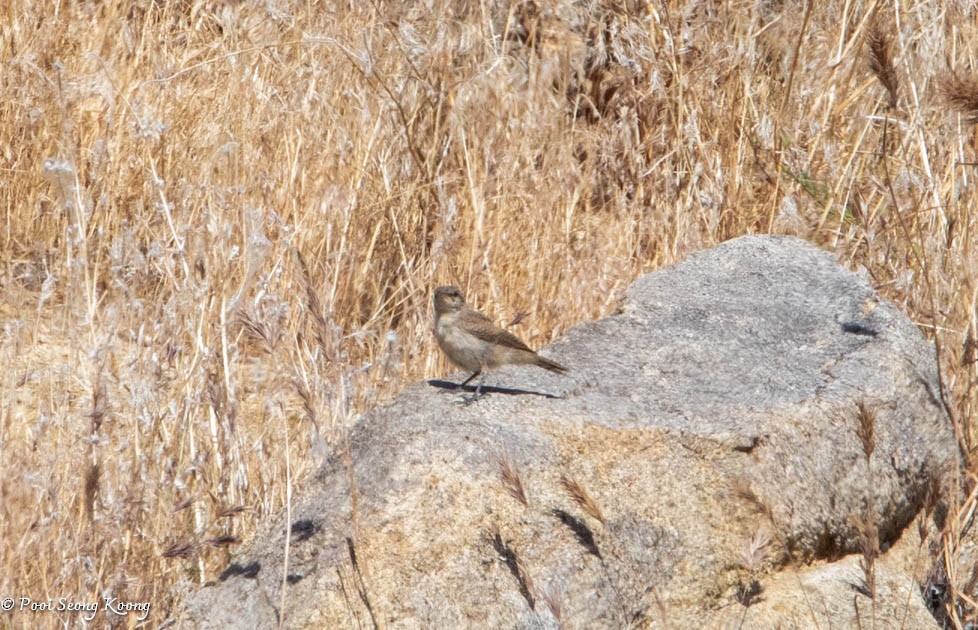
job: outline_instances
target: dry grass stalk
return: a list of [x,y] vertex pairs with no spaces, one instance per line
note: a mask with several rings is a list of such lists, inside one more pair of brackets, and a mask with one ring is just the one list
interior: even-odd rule
[[941,515],[937,513],[942,504],[942,497],[944,496],[941,477],[935,474],[928,485],[923,502],[923,507],[917,518],[918,534],[922,544],[924,544],[928,538],[930,529],[928,522],[933,516],[935,522],[934,525],[939,529],[943,529],[945,525],[945,518],[943,514],[943,509]]
[[261,316],[252,308],[243,308],[238,311],[236,321],[250,337],[259,341],[263,351],[270,355],[274,353],[281,337],[282,331],[279,320],[270,320]]
[[[771,528],[770,532],[763,529],[757,530],[750,546],[742,557],[742,561],[746,562],[748,566],[758,566],[769,553],[771,534],[775,535],[783,550],[790,558],[794,552],[791,540],[780,528],[775,518],[773,508],[754,491],[749,479],[743,478],[738,478],[733,481],[730,490],[732,498],[744,502],[757,514],[763,517]],[[739,600],[746,608],[754,603],[761,592],[761,586],[753,573],[746,582],[741,584],[738,594]],[[817,625],[816,614],[811,602],[806,595],[805,599],[808,606],[808,612]]]
[[518,311],[511,320],[506,326],[507,329],[515,327],[522,323],[530,314],[528,311]]
[[166,548],[161,555],[165,558],[176,558],[189,559],[195,556],[200,546],[195,543],[187,541],[182,541],[184,542],[175,543]]
[[769,531],[765,527],[760,527],[755,532],[751,539],[746,543],[741,552],[741,566],[751,573],[758,572],[768,557],[769,549],[772,539]]
[[761,499],[753,489],[749,480],[741,478],[734,480],[731,489],[731,493],[733,497],[745,502],[757,513],[764,516],[773,526],[775,523],[773,511],[769,504]]
[[944,75],[938,80],[938,85],[946,103],[954,110],[963,116],[966,123],[970,125],[978,123],[978,78],[973,75],[955,71]]
[[216,516],[220,518],[231,518],[239,515],[245,512],[247,508],[244,506],[239,505],[237,506],[231,506],[221,509],[217,510]]
[[759,580],[758,575],[769,555],[769,548],[772,541],[769,530],[761,526],[755,532],[751,539],[745,543],[741,551],[740,564],[747,572],[746,579],[741,578],[737,593],[737,598],[741,605],[747,608],[756,603],[763,590]]
[[96,462],[92,462],[87,469],[84,478],[84,489],[83,493],[84,501],[85,514],[89,521],[94,520],[95,502],[98,492],[101,466]]
[[961,363],[964,366],[978,362],[978,337],[975,333],[975,325],[969,325],[963,345],[963,350],[961,356]]
[[862,399],[856,403],[857,409],[857,435],[861,443],[864,455],[868,466],[875,449],[875,429],[877,417],[876,410],[871,405]]
[[541,589],[540,596],[557,622],[559,628],[562,624],[563,618],[564,585],[560,582],[556,581],[551,581],[546,586]]
[[100,487],[102,470],[98,445],[100,441],[100,432],[106,413],[106,391],[102,377],[103,366],[99,364],[92,386],[92,402],[89,417],[91,421],[91,431],[88,442],[89,462],[84,477],[83,497],[85,515],[90,522],[94,522],[95,514],[95,503]]
[[301,279],[305,292],[307,310],[312,318],[315,338],[323,359],[327,361],[332,358],[329,329],[326,319],[326,314],[312,279],[309,269],[300,251],[296,250],[295,255],[301,274]]
[[204,544],[214,547],[226,547],[238,544],[242,541],[237,537],[232,535],[224,535],[211,538],[206,540]]
[[899,79],[896,70],[893,57],[893,38],[890,32],[883,24],[880,18],[873,21],[867,36],[867,41],[869,49],[869,61],[870,69],[887,91],[889,109],[897,108],[898,100]]
[[876,446],[875,432],[877,421],[877,413],[875,408],[864,399],[856,402],[857,414],[857,423],[856,432],[863,450],[866,466],[866,492],[864,514],[852,518],[857,531],[861,552],[860,567],[863,572],[862,594],[870,598],[872,602],[871,610],[873,621],[876,616],[876,580],[875,565],[880,553],[879,526],[879,516],[876,507],[875,489],[872,459]]
[[509,494],[523,505],[528,507],[528,500],[519,470],[513,461],[506,453],[498,457],[498,462],[500,470],[501,481]]
[[597,503],[577,481],[566,475],[561,475],[561,484],[567,493],[584,512],[601,523],[605,524],[605,518]]
[[875,601],[876,593],[875,564],[880,555],[878,520],[872,507],[868,505],[865,517],[853,516],[853,523],[859,535],[861,555],[860,564],[864,576],[863,589],[863,594]]

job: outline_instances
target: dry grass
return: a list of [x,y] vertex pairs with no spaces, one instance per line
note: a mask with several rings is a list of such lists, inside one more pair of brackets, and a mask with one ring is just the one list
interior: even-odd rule
[[524,506],[528,506],[529,502],[522,478],[519,468],[508,454],[503,453],[498,456],[497,460],[500,470],[500,479],[504,487],[510,495]]
[[[636,276],[739,234],[769,231],[802,235],[860,267],[939,344],[947,404],[969,458],[978,442],[975,347],[978,305],[978,232],[974,129],[976,17],[953,2],[784,3],[780,2],[485,1],[413,3],[168,2],[34,3],[10,0],[1,16],[0,194],[3,216],[0,250],[0,450],[0,594],[93,601],[102,594],[151,603],[153,625],[173,606],[178,584],[213,579],[229,557],[225,540],[248,539],[260,517],[276,510],[327,451],[335,450],[356,414],[424,376],[447,370],[430,339],[429,288],[456,283],[499,322],[529,311],[518,332],[535,346],[552,340],[576,322],[606,315]],[[57,615],[11,617],[12,623],[58,625]],[[947,612],[957,622],[975,615],[962,605]],[[949,558],[960,540],[948,535]]]
[[582,510],[591,517],[605,525],[605,518],[597,503],[578,482],[571,477],[562,474],[560,481],[565,491]]

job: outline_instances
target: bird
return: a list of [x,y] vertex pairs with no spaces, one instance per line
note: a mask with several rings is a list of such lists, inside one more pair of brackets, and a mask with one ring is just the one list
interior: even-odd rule
[[467,305],[459,288],[455,286],[442,286],[435,289],[433,301],[435,314],[434,331],[439,347],[454,364],[472,373],[465,381],[455,387],[463,387],[480,375],[478,386],[470,402],[481,396],[485,375],[488,370],[507,364],[530,364],[561,374],[568,372],[564,366],[540,356],[517,337],[496,325],[485,315]]

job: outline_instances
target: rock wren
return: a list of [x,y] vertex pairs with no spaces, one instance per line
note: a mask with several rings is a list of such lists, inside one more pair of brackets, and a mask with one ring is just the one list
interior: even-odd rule
[[460,290],[454,286],[443,286],[436,289],[434,295],[434,307],[435,313],[434,330],[439,346],[452,362],[462,368],[474,373],[457,387],[465,386],[474,378],[481,375],[473,400],[480,396],[486,371],[507,364],[531,364],[558,373],[565,373],[567,368],[540,356],[514,335],[495,325],[488,317],[466,305]]

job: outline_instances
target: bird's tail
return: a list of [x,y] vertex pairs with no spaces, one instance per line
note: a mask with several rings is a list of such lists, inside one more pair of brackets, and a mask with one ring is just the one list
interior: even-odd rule
[[546,369],[550,371],[562,374],[568,371],[568,369],[561,365],[538,355],[536,358],[536,366]]

